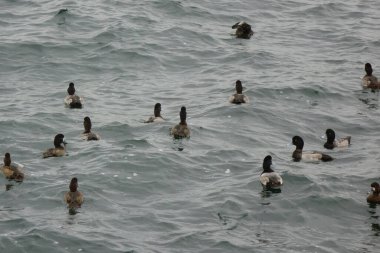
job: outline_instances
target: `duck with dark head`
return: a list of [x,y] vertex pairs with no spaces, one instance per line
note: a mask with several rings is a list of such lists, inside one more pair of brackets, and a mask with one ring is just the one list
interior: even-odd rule
[[175,139],[188,138],[190,137],[190,130],[187,125],[186,118],[187,114],[186,111],[186,107],[182,106],[184,107],[181,107],[180,116],[180,123],[175,126],[171,129],[171,134]]
[[344,138],[335,139],[335,131],[332,129],[327,129],[326,132],[327,141],[326,142],[323,146],[327,149],[342,148],[347,147],[350,145],[351,140],[351,136],[343,137]]
[[154,116],[152,116],[147,120],[143,123],[146,123],[161,122],[166,121],[162,118],[161,113],[161,105],[160,103],[156,103],[154,107]]
[[242,95],[243,88],[242,84],[240,80],[237,80],[235,85],[236,93],[229,98],[229,102],[235,104],[249,103],[249,100],[247,96],[243,94]]
[[369,203],[376,204],[380,204],[380,187],[379,183],[375,182],[371,184],[371,191],[369,195],[367,197],[367,202]]
[[74,83],[71,82],[67,90],[68,94],[64,99],[65,105],[71,108],[82,108],[83,102],[83,98],[75,94],[76,89],[75,91]]
[[303,151],[304,143],[303,139],[302,138],[298,136],[294,136],[292,139],[292,144],[296,146],[296,148],[292,155],[293,160],[297,162],[302,160],[307,161],[324,161],[322,162],[332,161],[333,159],[332,157],[323,153],[315,151],[310,152]]
[[57,134],[54,139],[54,148],[50,148],[43,153],[43,158],[53,157],[57,157],[64,156],[66,153],[66,143],[64,140],[64,135],[62,134]]
[[84,126],[84,131],[82,135],[82,139],[89,141],[94,140],[100,140],[100,139],[99,135],[92,132],[91,131],[92,126],[91,119],[89,117],[85,117],[84,120],[83,124]]
[[232,29],[236,29],[236,30],[235,34],[236,38],[246,39],[250,39],[254,32],[252,30],[251,26],[247,23],[243,21],[237,23],[232,26]]
[[377,78],[372,74],[373,72],[373,71],[372,67],[370,63],[366,63],[365,66],[365,70],[366,74],[362,79],[362,84],[363,88],[379,89],[380,87],[380,83],[379,83]]
[[10,153],[6,153],[4,157],[4,163],[1,167],[0,170],[4,175],[7,179],[12,180],[19,181],[19,182],[23,181],[24,177],[24,173],[21,172],[21,166],[14,164],[12,164],[11,159]]
[[78,208],[80,208],[84,201],[84,198],[82,193],[78,191],[78,179],[75,177],[74,176],[71,180],[69,187],[70,191],[65,193],[64,198],[64,200],[70,210],[74,210]]
[[260,181],[262,185],[265,189],[269,189],[278,188],[283,185],[283,180],[279,174],[275,172],[272,168],[272,157],[269,155],[264,158],[263,163],[263,171],[260,176]]

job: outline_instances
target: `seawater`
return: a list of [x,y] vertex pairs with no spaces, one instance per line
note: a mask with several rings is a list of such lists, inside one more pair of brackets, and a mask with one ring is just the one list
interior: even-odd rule
[[[380,76],[379,52],[380,48],[380,4],[377,0],[321,1],[302,0],[284,1],[223,0],[183,1],[164,0],[118,1],[95,0],[69,1],[47,0],[0,0],[0,155],[10,151],[13,161],[24,164],[25,180],[20,184],[0,178],[0,252],[7,252],[271,252],[378,252],[380,230],[379,207],[366,205],[366,197],[371,182],[379,180],[379,92],[362,91],[360,83],[366,61],[372,63],[375,75]],[[352,145],[347,149],[327,151],[335,160],[329,163],[296,163],[291,160],[292,146],[288,145],[294,135],[303,136],[306,150],[323,150],[323,135],[326,128],[333,128],[339,136],[352,135]],[[280,194],[263,192],[259,180],[263,157],[271,155],[285,183]],[[70,180],[74,176],[79,178],[79,190],[84,193],[85,202],[77,215],[70,215],[62,200]],[[180,106],[187,106],[191,138],[180,142],[172,141],[168,129],[178,123]],[[68,144],[68,157],[42,159],[42,152],[53,145],[53,138],[58,133],[63,133]],[[75,82],[77,93],[85,98],[84,109],[72,110],[64,107],[63,102],[69,82]],[[234,91],[234,84],[237,79],[241,80],[252,103],[240,106],[228,104],[227,99]],[[231,26],[242,19],[251,24],[255,33],[249,41],[231,37]],[[80,139],[85,115],[91,117],[94,131],[103,138],[97,142],[85,142]],[[144,124],[157,102],[162,103],[162,114],[167,122],[160,124]]]

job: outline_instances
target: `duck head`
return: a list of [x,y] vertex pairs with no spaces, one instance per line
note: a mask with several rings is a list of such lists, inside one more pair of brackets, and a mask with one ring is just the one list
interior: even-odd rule
[[161,117],[160,113],[161,111],[161,105],[160,103],[156,103],[154,109],[154,116],[157,117]]
[[272,157],[269,155],[265,157],[263,161],[263,173],[267,173],[274,172],[271,168],[272,162]]
[[61,144],[67,145],[66,144],[66,142],[64,140],[64,135],[62,134],[57,134],[54,139],[54,144],[55,148],[62,148]]
[[181,123],[186,124],[186,117],[187,115],[186,108],[187,107],[183,106],[182,105],[180,113],[180,117]]
[[327,129],[326,132],[327,142],[329,143],[333,143],[335,139],[335,134],[334,130],[330,129]]
[[83,126],[84,124],[84,129],[85,129],[84,133],[90,133],[91,131],[92,126],[91,119],[89,117],[85,117],[84,119]]
[[373,71],[372,67],[370,63],[366,63],[365,66],[365,71],[368,76],[371,76]]
[[298,136],[294,136],[292,139],[292,144],[296,146],[296,149],[302,150],[304,145],[303,139],[302,138]]
[[75,94],[75,90],[74,83],[71,82],[69,85],[68,89],[67,90],[68,94],[70,95],[74,95]]
[[9,153],[6,153],[4,159],[4,166],[10,166],[11,162],[11,158]]
[[69,187],[71,192],[76,192],[78,187],[78,181],[76,177],[74,177],[73,179],[72,177]]
[[240,80],[237,80],[236,83],[236,90],[237,94],[242,94],[242,90],[243,90],[242,84]]

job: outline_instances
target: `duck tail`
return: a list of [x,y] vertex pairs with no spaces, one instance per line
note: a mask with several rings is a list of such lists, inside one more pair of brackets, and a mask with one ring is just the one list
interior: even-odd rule
[[351,143],[351,136],[349,136],[347,138],[349,146]]
[[77,101],[73,101],[75,102],[70,103],[70,108],[82,108],[82,106],[81,102]]
[[324,162],[326,162],[334,160],[331,156],[324,154],[322,154],[322,156],[321,160]]

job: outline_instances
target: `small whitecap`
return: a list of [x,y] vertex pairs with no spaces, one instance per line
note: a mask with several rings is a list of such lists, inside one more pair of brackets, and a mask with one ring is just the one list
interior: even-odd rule
[[103,172],[101,172],[101,175],[105,175],[105,173]]
[[56,241],[54,241],[54,245],[55,243],[56,245],[60,243]]
[[229,174],[231,172],[230,169],[228,169],[224,172],[227,174]]
[[133,173],[134,178],[135,177],[139,175],[137,173]]
[[127,156],[128,156],[132,157],[136,155],[134,154],[128,154]]
[[321,139],[325,139],[326,137],[326,135],[324,134],[320,136]]
[[83,249],[78,249],[79,252],[83,251]]
[[231,118],[231,115],[226,116],[229,118]]
[[163,152],[163,149],[159,149],[160,152]]
[[115,177],[115,178],[119,176],[117,175],[112,176]]
[[130,177],[125,177],[130,180],[132,178]]

